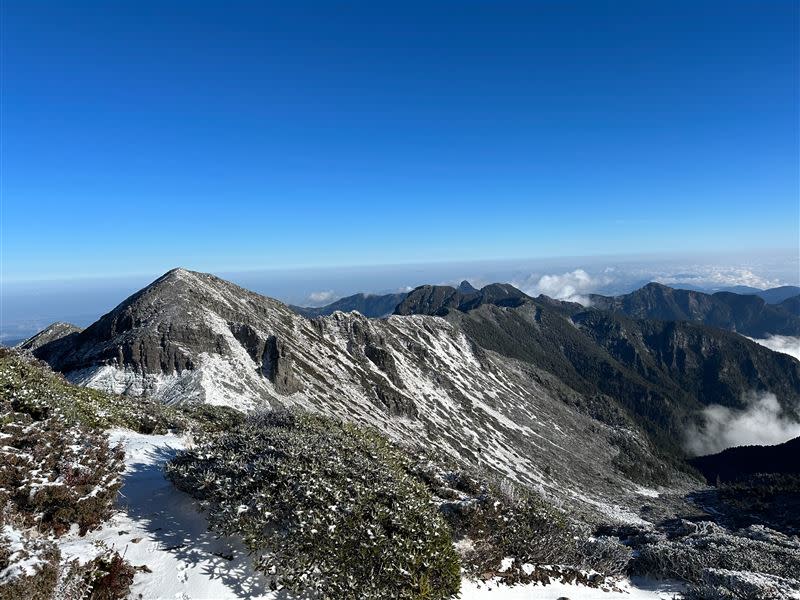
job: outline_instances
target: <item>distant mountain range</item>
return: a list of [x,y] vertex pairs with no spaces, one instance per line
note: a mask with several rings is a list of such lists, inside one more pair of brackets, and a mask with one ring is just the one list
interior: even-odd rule
[[794,311],[800,301],[798,296],[784,298],[780,304],[768,304],[762,297],[754,295],[743,295],[730,292],[719,292],[712,294],[676,289],[656,283],[651,283],[629,294],[613,297],[592,294],[588,297],[592,307],[637,318],[671,321],[692,321],[738,332],[751,337],[762,338],[772,334],[795,336],[800,335],[800,313]]
[[[308,318],[277,300],[266,298],[211,275],[176,268],[138,292],[84,330],[57,323],[21,345],[74,382],[118,393],[150,396],[166,402],[208,402],[248,410],[259,405],[300,406],[377,427],[397,439],[423,445],[506,474],[528,485],[546,486],[551,492],[630,505],[633,482],[650,485],[686,480],[682,446],[684,429],[711,403],[741,408],[745,392],[764,389],[776,394],[786,415],[800,417],[800,362],[787,355],[776,353],[732,332],[699,323],[627,316],[621,312],[639,304],[621,300],[606,310],[526,294],[509,284],[493,284],[477,289],[465,282],[458,286],[421,286],[409,293],[384,296],[357,295],[337,302],[340,307],[355,306],[383,317],[393,303],[393,315],[379,319],[343,311]],[[648,286],[639,291],[671,308],[669,288]],[[699,301],[717,303],[716,296],[700,295]],[[706,313],[684,313],[699,318]]]
[[[740,333],[749,337],[762,338],[770,335],[800,336],[800,287],[784,286],[767,290],[738,286],[729,289],[738,291],[720,291],[712,294],[693,290],[679,289],[656,283],[650,283],[635,292],[617,296],[606,296],[594,294],[588,296],[592,308],[618,313],[635,318],[696,322]],[[502,306],[517,306],[533,298],[508,284],[491,284],[479,290],[464,280],[458,287],[430,285],[420,286],[409,293],[378,295],[358,294],[346,297],[326,306],[313,308],[291,306],[294,311],[308,317],[329,315],[338,310],[345,312],[356,310],[366,317],[384,317],[390,314],[442,314],[451,309],[466,311],[486,303]],[[536,301],[571,314],[586,310],[579,304],[538,296]]]
[[778,304],[791,297],[800,295],[800,287],[791,285],[765,289],[756,288],[742,285],[723,287],[715,289],[711,292],[707,288],[685,284],[678,283],[668,285],[675,289],[684,289],[706,293],[727,292],[743,295],[755,295],[761,298],[769,304]]
[[332,315],[335,311],[347,312],[357,311],[364,316],[376,318],[388,316],[393,313],[396,306],[405,299],[407,293],[377,294],[371,294],[360,293],[342,298],[330,304],[320,307],[305,307],[290,305],[291,309],[297,313],[309,318]]

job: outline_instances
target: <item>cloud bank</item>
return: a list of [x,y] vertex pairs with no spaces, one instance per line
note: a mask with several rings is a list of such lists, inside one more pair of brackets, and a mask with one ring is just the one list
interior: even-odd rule
[[591,276],[584,269],[579,269],[561,274],[544,275],[533,281],[529,279],[515,284],[526,293],[533,296],[543,294],[552,298],[582,303],[585,307],[590,304],[587,294],[594,291],[599,287],[612,281],[608,275]]
[[767,338],[763,339],[748,338],[753,341],[774,351],[783,353],[792,356],[800,361],[800,337],[785,336],[777,335],[772,335]]
[[780,279],[767,277],[757,274],[749,268],[708,265],[695,265],[682,268],[680,273],[662,273],[654,276],[653,280],[666,285],[687,283],[705,287],[714,288],[740,286],[746,286],[761,289],[776,287],[783,283]]
[[335,295],[331,289],[327,291],[319,291],[310,293],[308,297],[311,302],[317,303],[321,303],[328,302],[334,299]]
[[704,422],[701,427],[692,427],[687,431],[686,448],[691,454],[698,455],[713,454],[732,447],[747,445],[776,445],[800,436],[800,423],[793,421],[784,415],[775,395],[770,393],[757,394],[753,393],[746,398],[747,406],[744,410],[735,410],[719,405],[708,406],[703,412]]

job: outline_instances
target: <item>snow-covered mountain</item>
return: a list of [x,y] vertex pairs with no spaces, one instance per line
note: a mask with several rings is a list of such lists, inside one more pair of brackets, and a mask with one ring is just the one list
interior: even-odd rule
[[590,401],[549,373],[530,364],[480,348],[457,327],[440,317],[423,315],[394,316],[382,320],[368,319],[356,313],[340,313],[308,320],[281,303],[212,276],[176,268],[141,290],[82,332],[70,331],[69,341],[57,337],[34,351],[73,382],[117,393],[155,397],[167,403],[192,401],[228,405],[247,411],[262,405],[298,406],[377,427],[398,440],[421,445],[491,469],[527,485],[545,487],[561,496],[583,499],[588,507],[634,521],[637,516],[612,505],[640,503],[639,487],[628,481],[615,465],[622,447],[658,464],[644,435],[635,428],[606,424],[574,408]]

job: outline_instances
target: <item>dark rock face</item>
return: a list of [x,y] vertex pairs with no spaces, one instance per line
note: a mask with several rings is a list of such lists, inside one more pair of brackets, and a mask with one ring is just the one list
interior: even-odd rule
[[594,308],[623,314],[632,318],[672,321],[692,321],[737,332],[752,337],[763,338],[770,334],[800,336],[800,316],[788,306],[769,304],[757,295],[742,295],[729,292],[718,292],[712,295],[695,291],[675,289],[656,283],[651,283],[632,293],[615,297],[593,295],[589,297]]
[[284,395],[289,395],[301,390],[302,386],[298,380],[294,377],[291,353],[286,344],[273,335],[268,338],[266,343],[265,350],[261,359],[263,372],[273,384],[277,392]]

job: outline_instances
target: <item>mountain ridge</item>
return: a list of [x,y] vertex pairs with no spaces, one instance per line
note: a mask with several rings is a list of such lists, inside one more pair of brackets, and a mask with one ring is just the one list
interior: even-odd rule
[[588,296],[591,307],[637,318],[655,319],[667,321],[693,321],[737,332],[750,337],[763,338],[770,334],[795,336],[800,334],[800,314],[794,314],[779,304],[774,305],[755,295],[743,295],[730,292],[717,292],[713,294],[672,288],[662,284],[652,282],[631,293],[613,297],[594,294]]
[[[260,296],[214,276],[182,270],[170,271],[70,339],[72,352],[55,351],[46,344],[32,352],[73,382],[129,396],[146,396],[168,402],[204,402],[250,410],[263,406],[299,407],[374,427],[405,443],[418,444],[510,477],[526,486],[539,487],[582,504],[586,511],[613,513],[635,523],[640,518],[630,511],[613,509],[613,504],[636,506],[636,486],[619,467],[620,448],[649,469],[638,480],[686,482],[689,476],[655,456],[645,436],[629,423],[604,423],[575,408],[591,401],[540,368],[482,348],[446,319],[424,315],[391,316],[386,319],[369,319],[356,313],[340,313],[308,320],[278,301]],[[575,436],[586,440],[574,445]]]

